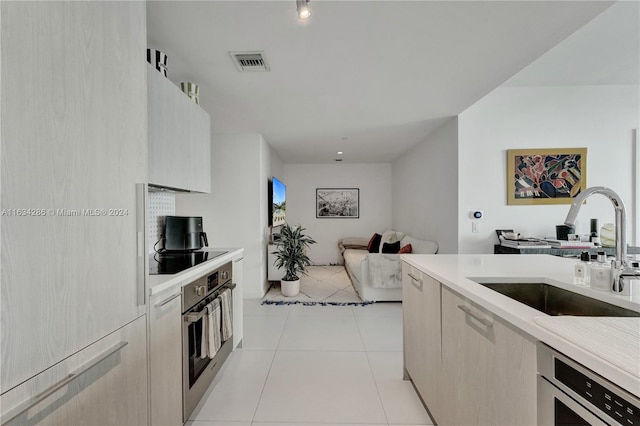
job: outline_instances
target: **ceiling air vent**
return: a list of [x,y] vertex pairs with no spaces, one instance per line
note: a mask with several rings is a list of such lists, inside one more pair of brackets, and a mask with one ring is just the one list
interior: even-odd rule
[[242,72],[252,71],[265,72],[270,70],[266,62],[262,51],[254,51],[252,52],[229,52],[238,70]]

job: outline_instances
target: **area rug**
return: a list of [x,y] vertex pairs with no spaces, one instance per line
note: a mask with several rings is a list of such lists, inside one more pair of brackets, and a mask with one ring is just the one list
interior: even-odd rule
[[323,306],[344,306],[367,305],[374,302],[362,301],[354,289],[344,267],[345,266],[309,266],[307,269],[307,275],[301,276],[300,292],[297,296],[291,297],[286,297],[282,295],[279,282],[272,285],[263,299],[262,304],[277,305],[283,305],[300,304],[308,306],[320,305]]

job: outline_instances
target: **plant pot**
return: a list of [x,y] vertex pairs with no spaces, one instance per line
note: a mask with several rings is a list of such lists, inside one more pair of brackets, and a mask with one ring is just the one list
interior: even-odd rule
[[300,279],[292,281],[281,280],[281,291],[283,296],[288,297],[293,297],[299,295],[300,283]]

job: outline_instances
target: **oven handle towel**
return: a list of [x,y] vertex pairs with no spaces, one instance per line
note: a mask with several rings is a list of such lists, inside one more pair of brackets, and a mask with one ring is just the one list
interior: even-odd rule
[[209,323],[208,318],[211,306],[211,304],[207,304],[200,313],[205,313],[201,317],[202,321],[201,328],[200,351],[201,349],[200,358],[203,359],[209,357]]
[[221,307],[220,298],[217,298],[207,306],[208,310],[208,314],[205,318],[208,323],[208,354],[209,358],[214,358],[216,354],[222,345],[221,336]]
[[221,293],[220,297],[222,309],[222,340],[223,342],[227,340],[232,337],[233,331],[232,318],[231,295],[231,289],[226,289]]

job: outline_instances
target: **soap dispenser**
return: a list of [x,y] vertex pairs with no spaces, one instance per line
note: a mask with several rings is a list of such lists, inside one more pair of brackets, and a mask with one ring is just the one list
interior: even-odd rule
[[574,268],[574,283],[578,285],[589,286],[590,282],[590,270],[591,266],[590,255],[588,251],[581,252],[580,260],[575,264]]
[[590,287],[593,289],[603,291],[609,291],[612,283],[612,273],[611,264],[606,262],[606,255],[604,251],[598,252],[596,262],[593,262],[590,268]]

